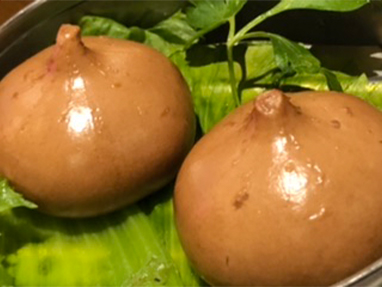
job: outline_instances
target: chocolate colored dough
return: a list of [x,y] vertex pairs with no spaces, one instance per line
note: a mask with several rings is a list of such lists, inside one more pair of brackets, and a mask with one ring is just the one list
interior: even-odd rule
[[382,113],[367,103],[353,96],[334,92],[305,92],[293,94],[285,94],[277,90],[272,90],[234,111],[198,142],[186,159],[177,178],[175,193],[176,222],[182,244],[193,265],[206,281],[213,285],[229,286],[321,286],[333,284],[358,271],[382,256],[382,193],[380,180],[382,169]]
[[83,217],[103,214],[128,205],[161,188],[175,176],[182,161],[192,146],[195,132],[195,117],[189,90],[179,71],[166,57],[153,49],[139,43],[102,37],[80,37],[80,30],[77,26],[63,25],[58,33],[56,44],[37,54],[10,72],[0,83],[0,174],[4,176],[28,199],[36,203],[41,211],[54,215],[66,217]]

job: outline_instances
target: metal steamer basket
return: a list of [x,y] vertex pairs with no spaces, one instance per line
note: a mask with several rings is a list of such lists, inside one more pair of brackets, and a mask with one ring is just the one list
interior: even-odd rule
[[[367,6],[358,11],[344,14],[327,12],[307,11],[291,11],[277,16],[265,23],[260,25],[259,29],[281,34],[292,40],[312,44],[312,49],[325,66],[331,69],[340,70],[354,75],[364,73],[372,80],[379,80],[382,75],[382,31],[381,27],[382,11],[382,1],[374,0]],[[134,25],[142,27],[148,27],[172,14],[186,3],[181,0],[157,0],[135,1],[123,0],[119,1],[71,0],[36,0],[0,27],[0,79],[13,68],[35,53],[54,43],[56,33],[61,23],[76,23],[84,15],[93,15],[109,17],[128,25]],[[382,258],[352,276],[336,284],[335,286],[378,286],[382,284]],[[277,0],[257,0],[249,2],[237,18],[241,25],[274,5]],[[218,31],[210,36],[218,40],[225,34]],[[224,26],[221,31],[225,32]]]

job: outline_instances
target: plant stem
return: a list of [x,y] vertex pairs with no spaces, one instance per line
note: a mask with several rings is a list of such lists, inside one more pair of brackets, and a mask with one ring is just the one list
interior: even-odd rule
[[242,28],[235,36],[231,38],[231,41],[227,44],[232,46],[234,45],[242,40],[246,38],[248,32],[256,26],[258,25],[267,19],[271,17],[284,11],[285,11],[285,8],[282,2],[281,3],[277,5],[270,10],[260,15],[253,20]]
[[237,84],[234,67],[233,50],[233,48],[234,44],[231,44],[233,39],[235,35],[235,18],[234,16],[229,19],[229,33],[227,41],[227,50],[228,66],[230,82],[232,93],[233,99],[236,107],[240,106],[240,101],[237,89]]

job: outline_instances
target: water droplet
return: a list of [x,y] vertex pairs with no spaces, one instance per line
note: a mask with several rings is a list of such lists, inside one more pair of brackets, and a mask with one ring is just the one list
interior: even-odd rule
[[251,171],[247,172],[244,176],[245,178],[249,178],[253,173],[253,171]]
[[23,127],[22,125],[19,131],[21,133],[25,132],[26,128],[24,124]]
[[233,121],[229,121],[225,123],[225,125],[231,127],[236,125],[237,124]]
[[352,110],[348,107],[344,107],[343,109],[345,110],[346,114],[350,115],[348,116],[353,116],[354,115]]
[[233,160],[231,165],[233,166],[233,167],[237,165],[239,161],[238,157],[237,159]]
[[341,128],[341,123],[337,120],[333,120],[329,123],[331,123],[332,127],[337,129]]
[[24,74],[23,79],[24,81],[28,80],[30,75],[32,72],[33,71],[28,71]]
[[169,114],[170,110],[167,106],[162,112],[160,116],[163,117],[167,116]]

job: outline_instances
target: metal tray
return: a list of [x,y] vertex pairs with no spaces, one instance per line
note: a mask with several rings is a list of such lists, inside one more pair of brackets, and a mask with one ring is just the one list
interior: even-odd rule
[[[380,75],[382,70],[381,51],[382,37],[382,1],[374,0],[371,4],[355,12],[342,14],[338,13],[310,11],[291,11],[277,16],[263,24],[258,28],[284,35],[293,40],[313,44],[313,53],[319,56],[324,66],[334,69],[342,70],[351,74],[365,73],[371,77]],[[143,1],[115,0],[102,1],[88,0],[37,0],[0,26],[0,79],[14,67],[32,55],[49,45],[53,44],[57,30],[62,23],[75,23],[84,15],[94,15],[110,17],[125,24],[146,27],[158,22],[186,4],[184,0],[147,0]],[[382,258],[356,274],[336,284],[335,286],[382,286]],[[249,2],[237,18],[240,26],[275,4],[278,0],[257,0]],[[223,34],[218,31],[211,36],[218,40]]]

